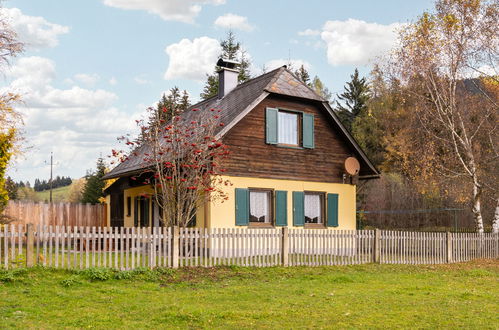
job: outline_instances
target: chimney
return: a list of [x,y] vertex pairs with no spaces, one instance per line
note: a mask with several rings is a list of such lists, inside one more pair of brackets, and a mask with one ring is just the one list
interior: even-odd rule
[[237,86],[238,80],[238,76],[239,72],[237,67],[240,63],[232,60],[220,58],[217,62],[217,64],[220,68],[218,72],[219,76],[218,98],[221,99]]

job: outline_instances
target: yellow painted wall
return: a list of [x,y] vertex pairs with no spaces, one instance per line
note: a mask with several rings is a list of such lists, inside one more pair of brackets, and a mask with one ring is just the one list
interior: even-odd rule
[[[151,187],[146,185],[127,189],[124,190],[124,202],[123,206],[124,212],[124,227],[134,227],[134,219],[135,205],[134,201],[135,197],[138,197],[143,195],[147,195],[154,196],[154,189]],[[197,227],[204,227],[205,211],[205,207],[199,207],[197,211],[196,217],[196,221]],[[110,223],[110,195],[106,195],[107,213],[107,218],[108,226]],[[128,197],[132,198],[131,199],[131,207],[130,214],[128,215],[126,206]],[[152,209],[153,208],[149,207],[149,218],[152,219]],[[151,200],[155,200],[152,197]]]
[[110,195],[106,195],[108,196],[105,196],[106,210],[106,226],[110,227],[110,218],[111,220],[110,213],[110,209],[111,211],[110,204]]
[[[142,186],[126,189],[124,192],[124,227],[134,227],[134,218],[135,207],[134,198],[145,194],[150,195],[154,195],[154,190],[150,186],[146,185],[147,186]],[[127,211],[126,205],[128,197],[131,197],[131,210],[128,216]],[[149,207],[149,218],[152,219],[152,209],[153,208]]]
[[[235,188],[264,188],[287,191],[287,205],[288,227],[293,228],[292,191],[314,191],[328,193],[334,193],[339,195],[338,216],[339,227],[327,227],[331,229],[351,230],[356,229],[356,186],[348,184],[328,183],[289,180],[267,179],[245,177],[223,176],[222,180],[229,180],[233,186],[223,186],[222,188],[226,193],[229,199],[222,203],[221,201],[215,202],[209,202],[198,208],[197,212],[196,227],[219,228],[231,228],[242,227],[235,225]],[[142,186],[126,189],[124,192],[124,223],[125,227],[132,227],[134,224],[134,198],[145,194],[152,195],[154,192],[150,186]],[[127,197],[131,197],[131,211],[129,217],[127,214],[126,205]],[[108,205],[108,224],[110,221],[110,198],[106,195],[106,202]],[[149,208],[151,213],[150,217],[152,220],[152,208]]]
[[356,189],[355,185],[346,184],[313,182],[288,180],[266,179],[247,177],[242,177],[224,176],[222,180],[228,180],[234,185],[223,187],[229,198],[226,202],[215,202],[208,206],[207,219],[208,226],[212,228],[231,228],[242,227],[235,225],[235,188],[266,188],[287,191],[287,213],[288,227],[293,228],[292,191],[313,191],[329,193],[335,193],[339,195],[339,202],[338,227],[327,227],[332,229],[351,230],[356,229]]

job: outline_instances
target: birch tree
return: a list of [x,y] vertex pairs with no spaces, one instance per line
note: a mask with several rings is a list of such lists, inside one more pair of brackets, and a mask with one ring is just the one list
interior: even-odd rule
[[[499,47],[499,5],[497,0],[438,0],[432,13],[426,12],[415,22],[408,25],[400,31],[400,47],[394,52],[392,64],[393,73],[404,85],[407,96],[414,100],[414,114],[419,122],[419,129],[414,131],[415,141],[420,139],[419,158],[427,160],[426,166],[434,168],[437,174],[465,182],[471,194],[471,206],[478,233],[484,230],[481,205],[484,190],[490,190],[497,197],[497,182],[490,181],[497,169],[497,146],[498,142],[497,127],[498,104],[497,95],[487,88],[487,83],[497,86],[497,67]],[[497,231],[498,221],[496,217],[494,225]]]

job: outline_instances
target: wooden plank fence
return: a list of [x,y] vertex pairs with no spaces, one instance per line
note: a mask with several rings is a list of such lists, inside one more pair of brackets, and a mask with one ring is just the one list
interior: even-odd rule
[[97,226],[101,227],[106,226],[107,213],[105,204],[99,204],[93,205],[89,204],[60,202],[56,203],[30,202],[10,200],[3,214],[13,219],[15,224],[26,224],[31,223],[35,225],[50,226]]
[[92,267],[105,267],[123,270],[128,270],[140,267],[209,267],[221,265],[230,265],[264,267],[283,265],[292,266],[350,265],[374,262],[396,264],[438,264],[467,261],[479,258],[499,258],[499,235],[490,233],[436,233],[369,230],[314,230],[281,228],[271,229],[237,229],[169,228],[137,228],[82,226],[48,226],[28,224],[28,225],[5,225],[0,228],[0,267],[5,268],[41,265],[49,267],[82,269]]

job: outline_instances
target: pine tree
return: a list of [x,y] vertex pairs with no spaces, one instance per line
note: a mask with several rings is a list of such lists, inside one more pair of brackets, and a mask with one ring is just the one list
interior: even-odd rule
[[365,77],[359,78],[359,74],[357,69],[355,69],[354,73],[351,77],[351,81],[347,83],[344,88],[344,92],[338,96],[337,106],[336,111],[340,120],[347,129],[351,132],[353,120],[361,113],[367,111],[367,103],[370,97],[370,91]]
[[[142,128],[146,129],[149,127],[155,127],[155,124],[159,122],[162,123],[166,123],[170,121],[174,117],[172,116],[178,115],[185,111],[190,105],[189,95],[185,89],[182,93],[179,88],[176,86],[170,89],[168,96],[164,93],[160,99],[155,110],[150,112],[147,125]],[[144,140],[143,136],[146,132],[142,131],[139,136],[135,142],[141,144]]]
[[[236,40],[235,34],[231,31],[229,31],[225,39],[220,42],[220,45],[222,49],[221,58],[238,61],[240,63],[239,67],[238,82],[241,83],[250,79],[251,75],[249,69],[251,64],[240,42]],[[207,79],[200,97],[204,100],[217,95],[218,91],[218,73],[219,67],[215,66],[214,74],[207,74]]]
[[294,72],[297,77],[305,84],[310,87],[311,87],[310,78],[308,71],[305,69],[303,65],[301,65],[299,69]]
[[97,167],[95,172],[87,174],[86,179],[87,180],[82,196],[81,203],[90,203],[95,204],[101,202],[98,200],[102,197],[104,197],[103,190],[105,187],[105,183],[102,179],[105,173],[105,166],[104,161],[101,156],[97,161]]
[[14,200],[18,199],[18,193],[17,195],[18,189],[18,188],[16,184],[9,175],[6,179],[5,184],[5,189],[6,189],[8,194],[9,200]]
[[[316,74],[311,82],[310,80],[310,76],[308,72],[302,64],[299,69],[294,72],[298,79],[304,83],[313,90],[324,99],[329,101],[332,95],[330,91],[324,85],[320,79]],[[292,70],[291,63],[288,67]]]
[[171,120],[173,116],[181,114],[184,111],[190,106],[189,96],[186,90],[180,93],[180,89],[176,86],[171,88],[168,97],[165,92],[158,103],[155,115],[151,116],[150,120],[161,120],[166,123]]

